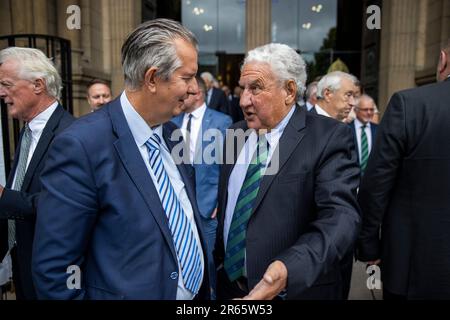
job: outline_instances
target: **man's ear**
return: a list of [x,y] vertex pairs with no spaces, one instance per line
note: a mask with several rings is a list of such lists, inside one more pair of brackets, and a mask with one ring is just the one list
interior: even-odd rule
[[46,85],[44,80],[40,78],[34,80],[34,90],[33,90],[35,94],[40,94],[46,90]]
[[286,84],[285,89],[287,93],[285,100],[286,105],[292,105],[296,100],[297,88],[297,84],[292,80],[288,80]]
[[326,88],[325,90],[324,88],[323,94],[323,98],[326,102],[330,102],[332,97],[333,93],[330,89]]
[[154,92],[156,91],[156,87],[157,79],[156,73],[158,69],[155,67],[150,67],[146,72],[144,78],[144,85],[150,92]]
[[438,71],[440,74],[444,72],[447,66],[447,55],[445,51],[443,50],[440,51],[438,66]]

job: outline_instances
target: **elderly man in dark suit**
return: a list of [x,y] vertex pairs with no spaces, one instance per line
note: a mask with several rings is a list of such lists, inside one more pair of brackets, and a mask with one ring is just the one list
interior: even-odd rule
[[374,264],[380,264],[385,299],[450,299],[450,139],[450,43],[441,51],[437,72],[438,83],[399,92],[394,94],[391,99],[378,129],[377,140],[371,153],[358,196],[363,214],[363,221],[357,253],[359,260]]
[[[239,83],[244,90],[240,101],[246,120],[233,125],[234,132],[228,134],[224,153],[225,163],[221,169],[219,188],[218,230],[215,251],[216,264],[218,268],[217,283],[218,298],[272,299],[278,297],[290,299],[343,299],[340,261],[355,242],[360,220],[359,211],[356,200],[356,191],[359,180],[359,170],[354,142],[348,126],[335,120],[315,115],[302,109],[295,103],[303,93],[306,76],[304,60],[291,47],[279,44],[269,44],[250,51],[244,62]],[[239,135],[247,131],[244,137]]]
[[358,158],[360,165],[362,174],[364,173],[372,146],[375,142],[378,125],[371,122],[376,110],[376,106],[373,98],[365,94],[363,94],[360,99],[359,104],[355,105],[354,109],[356,118],[348,125],[351,127],[358,150]]
[[230,113],[229,102],[225,94],[221,89],[215,88],[213,84],[214,78],[210,72],[204,72],[200,75],[206,85],[207,89],[205,100],[207,107],[220,112],[231,115]]
[[[13,166],[5,187],[0,186],[0,219],[8,219],[8,245],[3,247],[8,247],[12,258],[13,268],[13,279],[16,289],[16,298],[30,300],[36,298],[31,272],[32,245],[35,228],[37,202],[41,189],[40,175],[44,167],[48,149],[55,136],[72,123],[73,118],[58,102],[62,86],[62,81],[56,69],[42,52],[36,49],[12,47],[0,51],[0,97],[6,103],[10,116],[26,122],[20,134],[19,145],[15,153]],[[0,254],[2,258],[6,252],[4,249]]]
[[[97,111],[79,120],[55,140],[49,152],[48,162],[42,175],[43,193],[39,202],[33,261],[33,271],[38,297],[46,299],[207,299],[209,295],[206,248],[201,226],[200,215],[195,198],[194,172],[191,166],[171,154],[179,140],[171,138],[176,126],[168,121],[182,112],[185,99],[198,91],[195,77],[197,70],[197,41],[194,35],[179,23],[168,19],[155,19],[140,25],[128,36],[122,48],[122,59],[125,78],[125,90],[119,97]],[[77,270],[81,277],[75,287],[67,287],[69,275],[67,270]]]

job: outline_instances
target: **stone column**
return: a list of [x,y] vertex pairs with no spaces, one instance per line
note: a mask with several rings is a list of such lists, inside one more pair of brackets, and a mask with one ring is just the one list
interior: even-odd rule
[[379,77],[379,108],[383,113],[390,98],[394,92],[407,88],[415,87],[416,52],[417,28],[419,24],[419,14],[420,2],[408,0],[385,0],[383,4],[381,32],[381,53]]
[[47,35],[49,33],[48,22],[48,1],[46,0],[34,0],[32,3],[33,26],[34,32],[34,33]]
[[246,50],[248,51],[258,46],[270,43],[271,39],[271,0],[246,0]]
[[109,3],[110,34],[111,38],[109,50],[111,54],[111,88],[114,95],[119,94],[123,89],[124,84],[123,79],[123,74],[121,64],[121,47],[126,37],[141,21],[141,1],[116,0]]
[[0,8],[2,8],[2,10],[0,10],[0,36],[9,35],[12,33],[12,22],[10,1],[8,0],[0,0]]
[[[82,55],[83,53],[81,43],[82,35],[81,37],[82,32],[87,32],[83,30],[83,19],[81,19],[81,29],[77,29],[69,30],[67,27],[67,19],[71,16],[67,12],[67,8],[71,5],[77,5],[81,8],[81,0],[58,0],[56,9],[57,17],[57,31],[59,37],[70,40],[72,53],[72,79],[73,101],[73,114],[77,117],[86,113],[87,111],[85,107],[85,89],[82,83],[83,72],[82,63]],[[82,12],[80,17],[83,17]]]

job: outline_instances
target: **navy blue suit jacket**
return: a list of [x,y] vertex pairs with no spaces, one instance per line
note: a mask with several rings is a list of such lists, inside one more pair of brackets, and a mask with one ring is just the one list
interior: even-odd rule
[[[14,219],[16,226],[16,242],[17,248],[16,255],[13,259],[15,285],[17,288],[17,298],[21,299],[32,300],[36,299],[35,289],[33,285],[31,268],[32,248],[32,243],[34,237],[36,214],[38,199],[41,189],[40,175],[44,167],[50,145],[56,136],[71,124],[74,120],[73,116],[63,109],[62,105],[58,105],[46,124],[27,169],[22,186],[20,191],[11,190],[16,169],[20,155],[20,146],[22,137],[24,130],[22,129],[17,149],[15,153],[13,166],[8,178],[6,185],[0,198],[0,221],[8,221],[5,219]],[[1,246],[3,250],[7,250],[7,228],[3,230],[0,229],[1,235],[6,235],[2,241],[6,241],[6,244]],[[7,251],[0,251],[0,261],[4,256]]]
[[[206,151],[206,155],[210,155],[206,148],[210,145],[216,143],[216,139],[212,141],[206,140],[199,136],[197,140],[195,158],[199,160],[194,162],[195,176],[196,180],[197,200],[198,206],[201,214],[204,218],[209,219],[213,211],[217,206],[217,197],[219,177],[219,164],[206,164],[204,157],[200,158]],[[223,148],[223,142],[225,138],[226,129],[230,127],[232,123],[232,119],[228,116],[220,112],[207,108],[202,120],[202,132],[204,133],[210,129],[218,129],[216,133],[220,133],[223,139],[217,143],[219,143],[219,147],[215,148],[221,152]],[[172,122],[181,128],[184,115],[184,113],[172,119]],[[220,154],[219,157],[213,157],[216,159],[221,159]]]
[[[39,200],[35,240],[33,254],[33,272],[38,297],[46,299],[176,299],[178,278],[178,263],[172,237],[160,199],[127,123],[118,98],[98,111],[78,120],[71,127],[56,138],[49,152],[48,161],[42,176],[43,191]],[[187,194],[191,202],[203,249],[205,245],[201,230],[200,217],[196,203],[192,167],[180,163],[178,169],[186,187]],[[81,289],[68,290],[66,283],[69,276],[66,269],[72,265],[80,266],[82,274]],[[163,126],[163,138],[171,151],[175,143],[167,139],[176,126],[170,122]],[[198,298],[208,298],[208,275],[205,262],[205,272]]]

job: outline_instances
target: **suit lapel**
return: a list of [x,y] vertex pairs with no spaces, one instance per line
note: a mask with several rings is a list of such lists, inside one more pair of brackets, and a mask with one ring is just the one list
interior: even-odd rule
[[113,125],[113,129],[118,137],[114,146],[125,169],[128,173],[131,179],[137,188],[158,225],[175,259],[177,257],[174,249],[172,236],[167,223],[167,218],[162,206],[156,189],[149,174],[145,174],[148,170],[136,145],[136,143],[129,128],[122,110],[120,102],[120,97],[107,107]]
[[60,120],[64,113],[64,110],[62,106],[58,105],[45,126],[42,133],[27,169],[23,182],[21,190],[27,190],[27,189],[36,170],[47,150],[54,136],[54,132],[58,125]]
[[305,135],[304,128],[305,128],[306,112],[301,110],[297,105],[294,113],[286,126],[277,146],[274,152],[269,166],[275,164],[274,160],[278,153],[279,155],[279,164],[277,174],[269,175],[265,175],[262,179],[259,191],[253,207],[253,213],[254,213],[264,197],[273,181],[290,157]]

